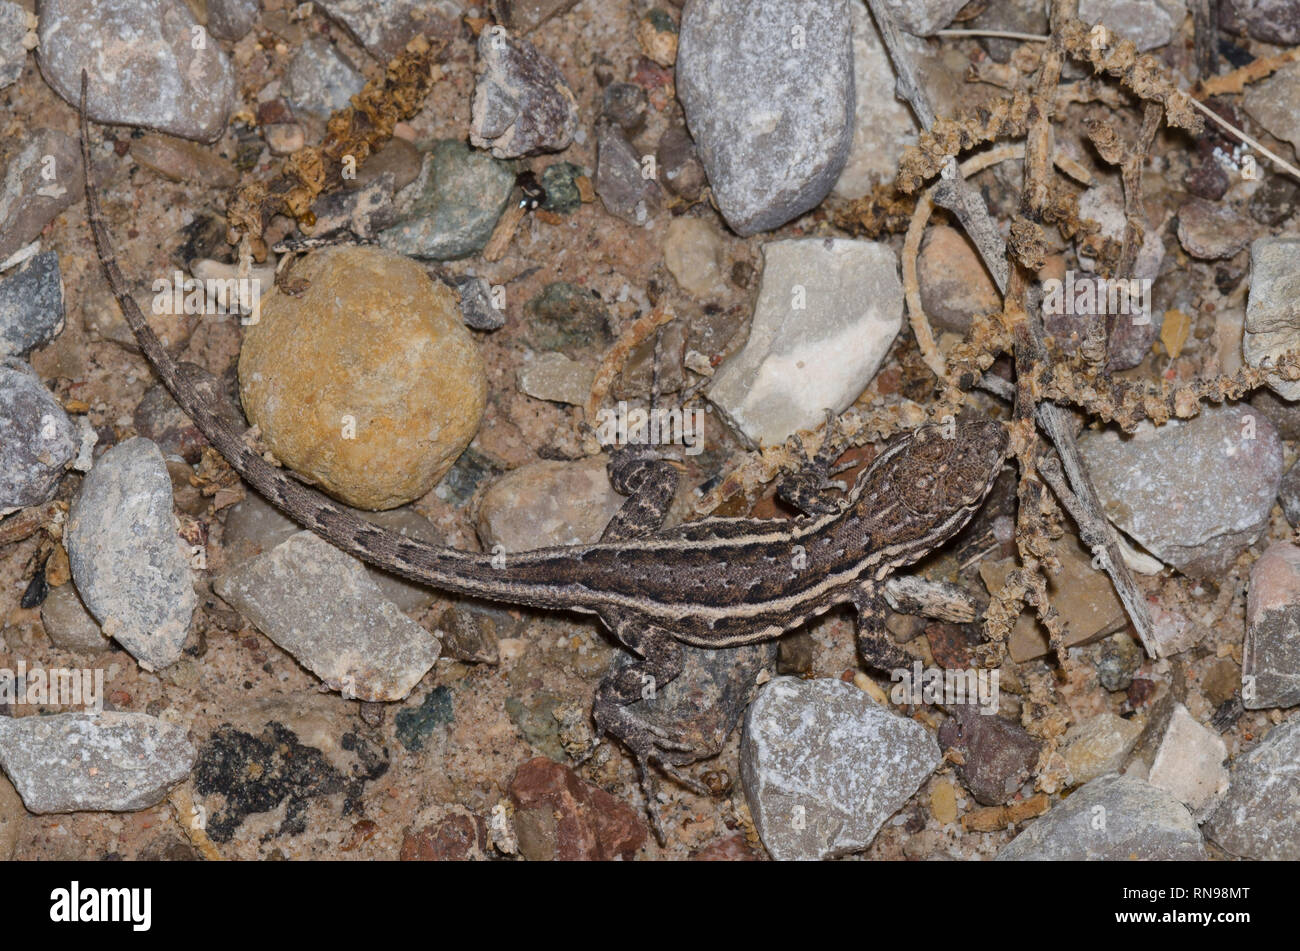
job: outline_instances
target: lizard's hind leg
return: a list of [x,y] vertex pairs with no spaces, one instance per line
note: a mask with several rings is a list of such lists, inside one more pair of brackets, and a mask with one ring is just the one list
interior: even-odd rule
[[679,766],[694,759],[691,746],[675,739],[632,709],[631,704],[651,698],[681,673],[683,663],[681,646],[668,631],[639,620],[623,620],[610,626],[618,640],[635,653],[639,659],[627,665],[615,664],[604,676],[595,693],[592,714],[599,734],[612,736],[621,742],[634,757],[651,824],[661,846],[666,840],[658,809],[658,783],[654,773],[655,769],[697,794],[709,795],[706,787],[680,770]]
[[886,600],[873,584],[864,584],[854,596],[854,603],[857,610],[857,644],[859,654],[864,664],[869,668],[883,671],[910,667],[914,658],[892,643],[885,625]]

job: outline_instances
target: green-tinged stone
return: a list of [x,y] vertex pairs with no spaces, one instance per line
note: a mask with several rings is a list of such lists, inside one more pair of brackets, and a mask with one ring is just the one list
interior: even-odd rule
[[407,750],[418,751],[422,749],[425,741],[438,726],[451,724],[454,719],[450,689],[445,686],[437,686],[431,690],[419,707],[404,709],[398,712],[395,719],[397,738]]
[[529,704],[515,697],[508,697],[505,701],[506,713],[525,739],[534,750],[552,760],[560,762],[565,760],[566,755],[560,736],[560,727],[554,712],[562,700],[552,693],[538,693]]
[[485,246],[508,202],[515,183],[515,170],[512,163],[500,161],[457,140],[438,140],[427,150],[419,179],[410,187],[416,190],[416,197],[408,206],[400,210],[398,223],[381,233],[380,242],[384,247],[415,257],[434,260],[452,260],[474,255]]
[[546,194],[546,198],[541,207],[545,210],[566,214],[576,211],[581,206],[581,195],[575,179],[589,174],[585,168],[568,162],[561,162],[548,166],[542,173],[540,183]]
[[608,313],[598,295],[589,289],[567,282],[556,282],[546,286],[544,290],[526,304],[526,309],[533,318],[530,322],[528,336],[535,350],[565,350],[585,347],[595,343],[603,344],[608,341]]

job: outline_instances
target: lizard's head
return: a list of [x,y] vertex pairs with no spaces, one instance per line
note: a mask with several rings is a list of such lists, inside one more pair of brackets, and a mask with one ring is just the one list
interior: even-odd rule
[[879,543],[936,546],[960,530],[979,507],[999,473],[1007,448],[1008,436],[1004,426],[987,418],[921,426],[890,444],[861,477],[858,484],[857,507],[862,516],[874,519]]

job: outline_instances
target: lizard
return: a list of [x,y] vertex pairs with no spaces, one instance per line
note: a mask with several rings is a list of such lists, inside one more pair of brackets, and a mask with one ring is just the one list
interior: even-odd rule
[[[841,604],[852,604],[857,614],[857,643],[864,664],[882,670],[909,666],[911,657],[890,642],[884,626],[886,604],[919,606],[927,583],[890,584],[892,573],[930,553],[960,530],[982,504],[1006,458],[1008,438],[1004,425],[988,417],[925,424],[892,440],[847,490],[829,479],[831,464],[842,449],[829,411],[825,439],[812,460],[798,447],[805,466],[781,485],[781,495],[801,511],[796,518],[709,517],[664,529],[679,472],[656,446],[623,446],[607,466],[612,486],[626,498],[595,543],[541,548],[504,557],[436,545],[376,526],[275,466],[255,451],[163,346],[132,296],[112,248],[93,179],[83,71],[80,126],[89,225],[105,276],[141,349],[157,376],[213,447],[248,484],[282,511],[345,552],[385,570],[445,592],[533,608],[594,614],[635,660],[612,667],[596,687],[591,713],[599,736],[612,735],[630,751],[636,765],[654,832],[665,840],[657,814],[655,769],[702,795],[707,788],[678,768],[690,759],[686,746],[632,712],[649,685],[662,689],[682,671],[682,645],[710,648],[732,647],[774,639]],[[946,593],[953,619],[972,620],[974,612],[957,589]]]

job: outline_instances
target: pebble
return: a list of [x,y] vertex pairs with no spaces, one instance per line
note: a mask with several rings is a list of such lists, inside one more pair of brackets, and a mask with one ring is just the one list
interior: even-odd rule
[[315,0],[314,5],[339,24],[361,45],[381,63],[386,63],[401,53],[409,41],[421,33],[449,40],[459,33],[461,4],[444,0],[433,2],[426,0]]
[[[855,96],[855,110],[852,140],[848,157],[834,187],[835,196],[850,199],[859,198],[869,193],[876,182],[893,180],[903,148],[915,142],[917,127],[909,107],[894,95],[895,73],[878,31],[864,3],[852,2],[850,8]],[[913,54],[925,53],[924,43],[900,33],[904,46]]]
[[1259,744],[1234,760],[1230,772],[1231,781],[1227,795],[1204,825],[1207,837],[1232,854],[1246,859],[1295,861],[1300,858],[1300,811],[1295,807],[1300,798],[1300,772],[1295,768],[1300,759],[1300,716],[1292,716],[1280,725],[1273,727]]
[[1100,643],[1096,651],[1095,660],[1099,683],[1105,690],[1114,692],[1127,690],[1144,659],[1144,653],[1127,631],[1120,631]]
[[459,295],[461,314],[465,325],[473,329],[483,331],[491,331],[499,329],[505,325],[506,319],[504,309],[499,309],[493,306],[491,300],[491,286],[483,278],[467,275],[453,278],[453,286]]
[[492,484],[484,494],[478,511],[477,530],[485,549],[492,550],[499,544],[505,552],[517,552],[545,546],[582,544],[598,540],[611,517],[618,511],[625,499],[610,486],[606,471],[606,460],[599,456],[574,462],[542,461],[515,469]]
[[526,34],[553,17],[563,14],[576,4],[578,0],[490,0],[490,8],[497,21],[512,31]]
[[1181,703],[1176,705],[1156,752],[1147,780],[1152,785],[1165,790],[1185,804],[1199,820],[1205,819],[1228,791],[1230,773],[1224,764],[1228,756],[1226,745],[1219,735],[1198,722]]
[[259,14],[259,0],[207,0],[207,29],[216,38],[230,42],[238,41],[250,31],[257,21]]
[[854,93],[852,38],[848,4],[843,0],[810,0],[794,9],[780,0],[755,0],[743,4],[720,0],[695,0],[683,10],[676,75],[677,91],[719,209],[732,229],[743,236],[774,229],[818,205],[836,183],[848,157],[853,137]]
[[1218,24],[1221,29],[1238,35],[1245,33],[1255,39],[1274,44],[1291,45],[1300,42],[1300,3],[1295,0],[1223,0],[1218,6]]
[[107,450],[84,480],[65,527],[64,540],[78,592],[107,635],[131,653],[145,670],[160,670],[179,660],[197,602],[190,565],[191,550],[178,536],[172,501],[172,486],[161,452],[151,440],[135,436]]
[[636,34],[639,45],[647,57],[660,66],[670,67],[675,64],[678,49],[679,33],[678,26],[667,11],[661,8],[653,8],[641,18],[638,24]]
[[568,767],[542,757],[535,757],[519,766],[509,784],[509,796],[515,810],[513,819],[520,852],[529,861],[608,861],[618,858],[630,861],[646,842],[647,828],[636,810],[598,787],[583,781]]
[[440,642],[386,598],[361,563],[308,531],[301,531],[265,553],[243,563],[219,577],[213,589],[273,641],[334,690],[348,698],[376,702],[403,700],[433,665],[440,653]]
[[1285,176],[1269,176],[1250,198],[1249,211],[1254,220],[1269,227],[1276,227],[1291,218],[1300,207],[1300,185]]
[[0,283],[0,357],[24,355],[50,342],[63,330],[65,317],[63,285],[57,251],[47,251],[36,255]]
[[52,645],[58,649],[81,655],[99,654],[113,646],[86,608],[72,583],[51,588],[41,607],[41,620]]
[[589,367],[555,351],[535,354],[520,367],[517,376],[518,385],[522,392],[537,399],[575,405],[584,405],[590,395],[595,372]]
[[[227,511],[222,541],[224,550],[230,563],[239,564],[274,548],[300,531],[301,527],[255,493],[251,492]],[[414,611],[426,607],[436,599],[436,593],[428,587],[362,563],[371,579],[376,583],[384,597],[404,611]],[[368,512],[353,510],[354,514],[384,528],[430,543],[440,544],[441,540],[432,523],[408,506],[381,512]]]
[[361,188],[341,189],[318,199],[312,209],[317,218],[312,231],[313,237],[346,231],[360,238],[371,239],[395,222],[393,195],[395,180],[390,172]]
[[832,679],[804,680],[782,676],[765,685],[747,711],[741,743],[741,778],[758,833],[771,856],[778,861],[833,858],[867,848],[886,821],[910,798],[941,762],[940,750],[932,734],[918,722],[894,714],[853,685]]
[[1276,138],[1289,142],[1295,149],[1300,150],[1300,63],[1293,62],[1283,66],[1266,79],[1246,86],[1243,104],[1246,112]]
[[27,135],[12,137],[3,150],[0,199],[0,261],[5,260],[39,236],[45,226],[65,209],[83,198],[84,188],[79,147],[76,139],[54,129],[43,129]]
[[1108,518],[1158,558],[1194,578],[1219,576],[1243,549],[1254,542],[1264,529],[1282,476],[1282,444],[1268,418],[1243,404],[1206,405],[1198,416],[1189,420],[1172,420],[1158,428],[1144,421],[1132,437],[1122,437],[1114,430],[1084,431],[1078,443]]
[[507,612],[463,603],[451,603],[438,619],[435,630],[448,655],[464,662],[494,665],[500,660],[499,640],[512,630],[516,623]]
[[611,214],[635,225],[643,225],[658,212],[661,202],[659,189],[654,179],[643,175],[642,157],[619,128],[611,123],[602,121],[597,128],[597,163],[595,188],[606,210]]
[[1123,861],[1138,858],[1147,861],[1172,861],[1205,860],[1206,854],[1197,825],[1185,806],[1172,795],[1138,779],[1122,776],[1106,776],[1088,783],[1042,817],[1033,821],[1019,836],[997,853],[996,860]]
[[1293,465],[1283,477],[1279,488],[1278,499],[1281,505],[1284,515],[1293,528],[1300,524],[1300,465]]
[[93,122],[136,126],[200,141],[213,141],[222,134],[235,101],[235,76],[231,63],[218,44],[207,38],[200,49],[195,44],[197,22],[188,5],[180,0],[43,0],[40,14],[38,59],[45,79],[60,96],[75,107],[79,104],[82,69],[89,71],[87,111]]
[[587,177],[589,173],[587,169],[569,162],[561,162],[548,166],[542,173],[540,183],[547,196],[541,205],[541,209],[562,214],[571,214],[582,205],[582,191],[578,183],[579,178]]
[[656,161],[660,180],[668,191],[688,201],[696,201],[707,183],[707,177],[692,140],[684,125],[670,125],[660,138],[656,151]]
[[976,251],[962,232],[947,226],[936,226],[930,230],[918,258],[918,279],[923,307],[935,328],[965,334],[976,315],[995,313],[1001,311],[1001,297]]
[[1300,547],[1285,541],[1279,541],[1269,546],[1252,567],[1247,599],[1246,632],[1242,666],[1243,704],[1248,709],[1286,708],[1300,703]]
[[965,4],[960,0],[885,0],[885,5],[897,23],[906,31],[918,36],[928,36],[945,27],[951,22],[956,14]]
[[190,181],[221,188],[231,188],[238,183],[239,177],[232,163],[216,154],[208,147],[179,138],[151,133],[130,140],[131,155],[141,164],[174,181]]
[[357,177],[351,182],[345,182],[344,187],[363,189],[373,182],[388,174],[392,175],[392,187],[394,191],[399,191],[414,182],[419,176],[423,162],[423,156],[413,144],[401,138],[393,138],[360,166],[357,171]]
[[1118,771],[1134,748],[1142,732],[1143,725],[1140,721],[1128,720],[1107,712],[1073,724],[1066,733],[1061,751],[1075,785],[1087,783],[1101,776]]
[[66,467],[76,457],[80,441],[66,413],[30,367],[18,361],[0,359],[0,516],[13,510],[45,502],[53,496]]
[[480,33],[477,46],[479,60],[470,127],[470,143],[479,148],[489,148],[495,157],[502,159],[563,150],[571,143],[577,128],[578,115],[575,96],[558,67],[526,40],[501,31],[486,29]]
[[999,805],[1011,800],[1028,779],[1039,755],[1040,742],[1029,735],[1023,727],[995,714],[984,714],[978,706],[959,704],[951,708],[952,715],[941,725],[938,736],[941,747],[961,753],[964,760],[956,765],[956,773],[978,802],[985,805]]
[[634,135],[644,127],[649,106],[648,96],[644,87],[633,83],[617,82],[605,87],[602,96],[601,118],[608,120],[630,135]]
[[106,712],[97,714],[68,713],[0,719],[0,764],[18,791],[28,812],[39,814],[85,811],[138,811],[161,802],[171,788],[188,777],[197,755],[184,729],[143,713]]
[[279,460],[347,504],[364,509],[391,509],[422,497],[440,480],[476,433],[486,404],[486,377],[477,346],[461,320],[456,294],[433,282],[416,263],[390,252],[368,247],[336,247],[313,251],[295,264],[294,277],[311,283],[297,298],[274,289],[263,297],[260,321],[246,329],[239,365],[240,389],[244,410]]
[[[991,3],[975,17],[962,23],[962,27],[980,30],[1016,32],[1043,35],[1050,32],[1046,8],[1039,0],[1001,0],[997,3]],[[1015,51],[1023,45],[1020,41],[995,37],[980,37],[979,42],[988,52],[991,58],[1000,63],[1007,63]]]
[[508,202],[515,183],[515,174],[511,166],[456,140],[441,140],[434,143],[425,156],[419,178],[398,196],[398,223],[380,234],[383,247],[419,258],[438,260],[453,260],[476,254],[485,246]]
[[1266,416],[1277,429],[1281,438],[1285,440],[1300,440],[1300,404],[1281,399],[1271,389],[1261,388],[1252,394],[1249,401],[1251,407]]
[[840,239],[809,238],[770,242],[763,246],[764,264],[762,282],[746,346],[722,365],[708,388],[708,398],[721,409],[735,429],[757,445],[780,445],[795,431],[816,429],[824,420],[827,407],[839,414],[851,405],[874,376],[902,325],[903,298],[896,253],[885,243]]
[[1177,235],[1184,249],[1195,258],[1209,260],[1228,258],[1240,251],[1250,242],[1254,228],[1253,222],[1230,205],[1193,197],[1181,206],[1178,213]]
[[568,282],[552,282],[525,305],[525,310],[533,318],[529,323],[528,338],[534,349],[574,351],[605,343],[609,336],[610,315],[595,290]]
[[1177,23],[1160,0],[1080,0],[1077,17],[1089,26],[1100,22],[1123,38],[1135,42],[1139,53],[1167,45],[1173,38],[1175,30],[1180,24],[1184,14],[1180,14]]
[[320,37],[312,37],[299,47],[289,65],[284,78],[284,94],[294,111],[327,119],[332,113],[348,106],[351,96],[359,92],[365,86],[365,78],[345,56],[332,44]]
[[707,300],[723,292],[725,285],[721,265],[723,253],[722,235],[708,220],[701,218],[679,217],[669,223],[664,242],[664,254],[665,264],[681,289],[696,299]]
[[404,835],[399,854],[399,861],[462,861],[481,860],[486,858],[487,841],[485,824],[480,817],[466,815],[452,815],[435,824],[429,824],[418,830],[408,830]]
[[0,89],[5,88],[17,81],[21,75],[26,61],[27,48],[24,41],[28,31],[28,14],[24,8],[7,0],[0,0]]
[[[1242,345],[1243,356],[1248,365],[1258,367],[1267,360],[1279,357],[1291,349],[1300,349],[1300,271],[1300,237],[1266,237],[1257,239],[1251,245],[1251,274]],[[1275,376],[1269,379],[1269,388],[1284,400],[1300,400],[1300,383]]]

